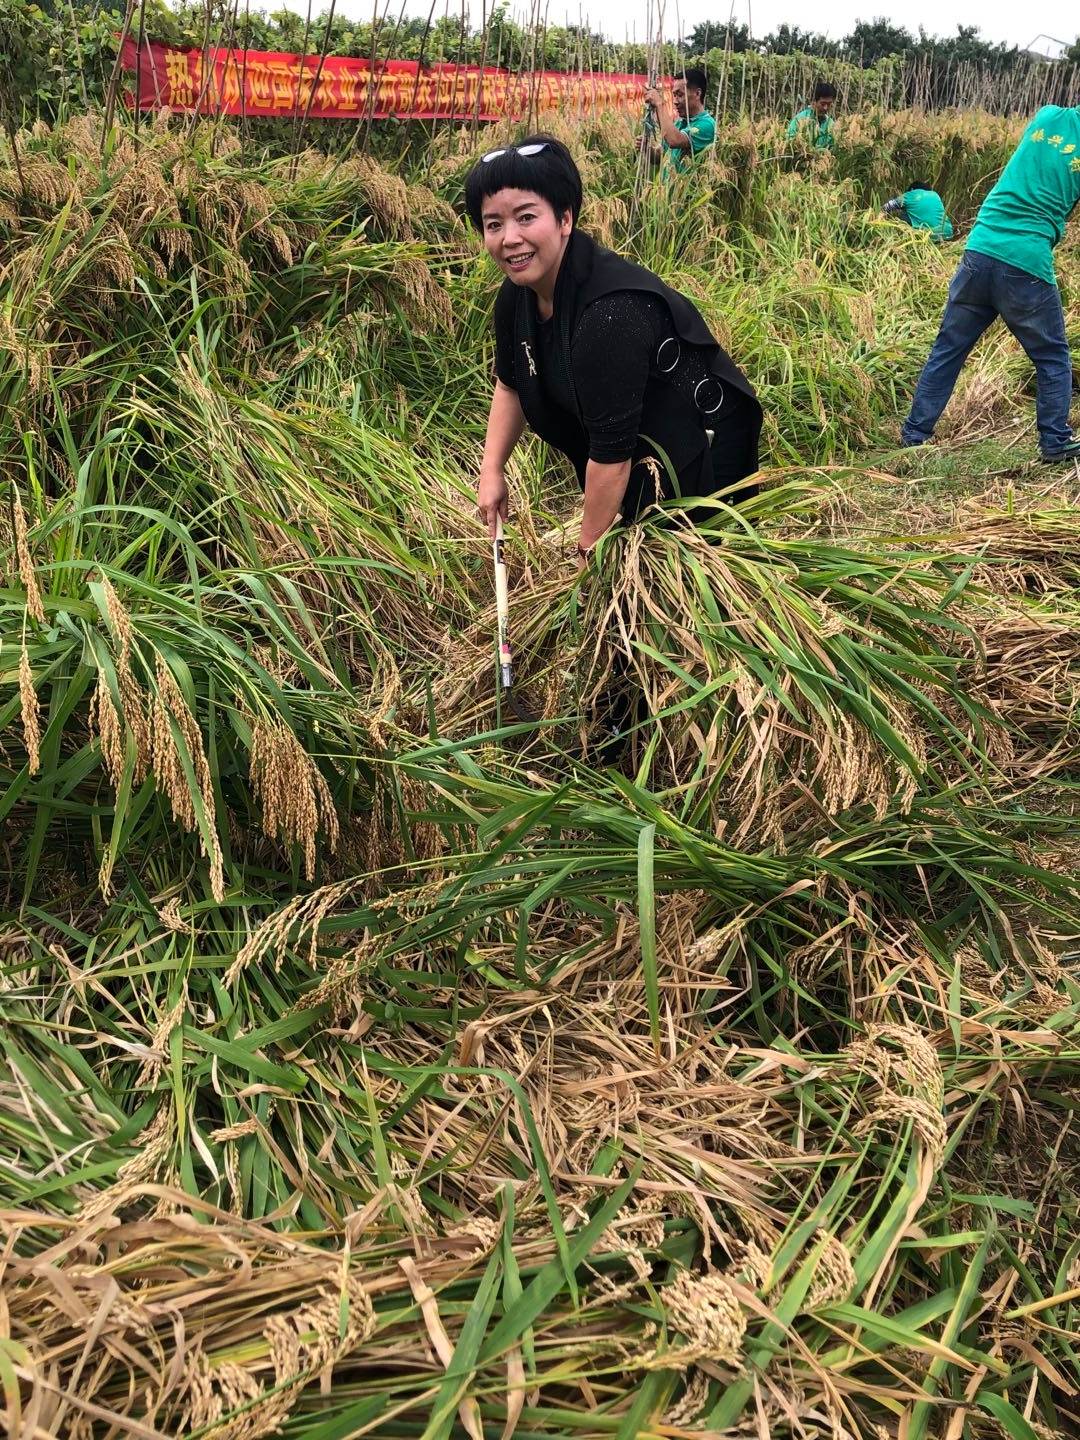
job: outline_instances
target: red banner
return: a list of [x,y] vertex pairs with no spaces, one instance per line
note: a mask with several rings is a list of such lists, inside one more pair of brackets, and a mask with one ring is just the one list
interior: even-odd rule
[[167,107],[177,111],[256,117],[310,116],[321,119],[414,119],[499,120],[568,106],[580,110],[641,107],[645,76],[596,72],[526,72],[515,74],[489,67],[434,64],[421,67],[414,61],[377,61],[374,74],[369,60],[329,56],[320,64],[319,57],[230,49],[191,50],[146,43],[139,47],[128,37],[122,47],[123,66],[136,75],[127,103],[145,110]]

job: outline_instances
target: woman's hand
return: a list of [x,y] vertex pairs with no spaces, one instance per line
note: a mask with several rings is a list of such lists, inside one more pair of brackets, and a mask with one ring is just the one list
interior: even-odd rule
[[631,460],[609,463],[599,462],[589,459],[586,469],[584,503],[578,543],[579,564],[583,563],[583,552],[589,552],[602,535],[606,532],[619,516],[631,469]]
[[477,508],[487,524],[491,538],[495,539],[497,518],[508,519],[508,488],[505,475],[505,466],[524,430],[526,421],[516,391],[497,381],[492,396],[477,489]]
[[477,508],[488,526],[490,538],[495,539],[498,517],[507,520],[509,492],[505,474],[502,469],[490,468],[481,471],[477,488]]

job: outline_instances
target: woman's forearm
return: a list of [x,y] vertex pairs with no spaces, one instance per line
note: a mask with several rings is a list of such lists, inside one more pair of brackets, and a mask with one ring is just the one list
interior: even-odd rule
[[589,460],[586,469],[584,508],[579,543],[582,549],[589,549],[612,524],[620,513],[629,478],[631,463],[630,459],[612,464]]
[[523,433],[526,423],[517,392],[496,380],[488,418],[481,469],[503,470]]

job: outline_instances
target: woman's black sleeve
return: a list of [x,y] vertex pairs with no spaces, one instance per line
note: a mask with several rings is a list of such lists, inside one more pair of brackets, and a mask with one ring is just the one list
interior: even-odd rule
[[577,328],[572,347],[572,360],[574,383],[589,442],[589,459],[604,463],[616,463],[632,458],[639,434],[643,401],[651,364],[662,328],[664,306],[658,299],[639,292],[621,291],[602,297],[589,305]]
[[514,326],[514,314],[516,295],[513,290],[507,291],[505,284],[497,296],[494,312],[495,348],[495,376],[507,388],[516,389],[513,348]]

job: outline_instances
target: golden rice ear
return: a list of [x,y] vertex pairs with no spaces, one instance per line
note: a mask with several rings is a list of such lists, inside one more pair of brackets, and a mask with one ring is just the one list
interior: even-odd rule
[[[150,719],[150,698],[136,678],[132,668],[134,632],[130,617],[108,577],[103,575],[99,577],[106,601],[106,611],[113,636],[119,647],[115,660],[119,700],[119,718],[135,749],[134,781],[140,782],[151,769],[153,752]],[[118,783],[123,767],[123,745],[113,726],[113,718],[116,712],[113,698],[104,675],[99,675],[94,704],[91,711],[91,726],[96,728],[102,744],[102,753],[114,784]]]
[[[296,1308],[276,1311],[264,1321],[261,1350],[268,1354],[272,1376],[263,1374],[267,1366],[261,1356],[246,1363],[213,1361],[200,1352],[190,1377],[190,1422],[192,1429],[208,1429],[223,1440],[252,1440],[277,1433],[294,1408],[302,1390],[314,1378],[327,1379],[335,1361],[364,1343],[376,1329],[372,1300],[358,1277],[346,1269],[339,1284],[328,1281],[312,1300]],[[239,1424],[229,1418],[237,1412],[241,1415]]]
[[89,716],[91,732],[97,734],[103,762],[114,786],[119,785],[123,771],[125,752],[122,722],[104,671],[99,671]]
[[935,1171],[942,1163],[947,1137],[944,1109],[945,1084],[940,1057],[922,1032],[912,1025],[868,1024],[865,1034],[845,1048],[845,1055],[869,1077],[877,1091],[866,1112],[857,1123],[853,1133],[867,1136],[882,1126],[889,1128],[908,1120],[921,1141],[931,1168]]
[[176,1122],[173,1103],[167,1094],[138,1137],[139,1150],[119,1167],[113,1184],[98,1191],[79,1210],[80,1221],[88,1224],[99,1218],[124,1207],[148,1182],[152,1182],[162,1171],[166,1160],[176,1141]]
[[409,187],[403,179],[386,171],[372,157],[360,156],[347,163],[347,171],[356,182],[367,204],[387,239],[412,240],[412,225]]
[[680,1398],[664,1412],[663,1422],[673,1429],[699,1431],[709,1402],[712,1382],[708,1372],[691,1364],[687,1369],[687,1383]]
[[453,315],[449,295],[432,273],[428,262],[419,256],[406,255],[395,261],[392,278],[400,285],[405,308],[416,325],[426,330],[436,329],[448,331],[452,329]]
[[316,870],[316,844],[320,833],[330,853],[336,850],[340,833],[338,818],[329,789],[321,772],[285,722],[251,719],[250,774],[253,794],[262,811],[262,826],[267,836],[302,850],[305,878],[313,880]]
[[11,490],[14,534],[19,578],[26,593],[26,605],[28,613],[40,624],[44,624],[46,619],[42,596],[31,554],[26,520],[20,493],[16,486],[12,485]]
[[41,744],[40,709],[25,638],[21,644],[18,677],[18,684],[24,744],[27,753],[29,774],[36,774],[40,769],[41,763],[40,748]]
[[[198,834],[202,852],[209,859],[211,891],[216,899],[224,900],[223,857],[218,836],[215,793],[200,729],[171,671],[162,657],[158,654],[155,671],[156,687],[151,706],[150,739],[152,768],[158,787],[169,801],[173,817],[188,830]],[[199,825],[194,796],[188,782],[180,749],[181,740],[194,773],[195,786],[204,815],[205,828]]]
[[249,965],[271,954],[275,965],[283,964],[289,939],[295,928],[298,935],[308,935],[308,958],[312,968],[316,967],[319,925],[330,911],[354,893],[363,889],[365,876],[352,877],[323,886],[309,893],[295,896],[289,902],[252,929],[225,975],[224,984],[229,988]]
[[641,1356],[639,1362],[643,1369],[684,1369],[700,1361],[736,1368],[741,1364],[747,1317],[729,1279],[719,1272],[712,1271],[699,1275],[684,1269],[672,1283],[657,1293],[670,1328],[683,1338],[655,1348],[652,1353]]
[[617,244],[620,236],[624,233],[629,217],[629,208],[623,196],[591,196],[586,200],[581,219],[581,225],[601,243],[612,248]]
[[182,1023],[189,1007],[188,985],[186,981],[180,986],[180,993],[175,1003],[159,1020],[149,1042],[150,1054],[138,1073],[135,1084],[140,1088],[151,1087],[155,1085],[169,1057],[168,1044],[173,1031]]

